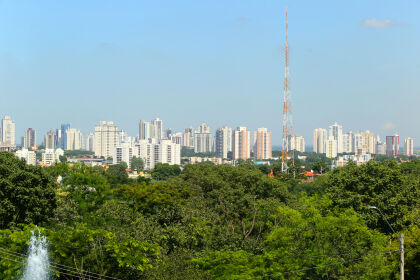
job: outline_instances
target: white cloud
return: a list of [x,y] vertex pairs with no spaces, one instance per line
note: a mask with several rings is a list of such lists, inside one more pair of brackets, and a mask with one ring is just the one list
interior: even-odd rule
[[374,28],[384,28],[392,26],[402,25],[402,23],[397,22],[393,20],[389,19],[382,20],[374,18],[366,18],[368,19],[364,19],[361,23],[362,26]]
[[382,125],[382,128],[386,130],[392,130],[396,128],[396,125],[394,123],[390,122],[388,123],[384,123],[386,124]]

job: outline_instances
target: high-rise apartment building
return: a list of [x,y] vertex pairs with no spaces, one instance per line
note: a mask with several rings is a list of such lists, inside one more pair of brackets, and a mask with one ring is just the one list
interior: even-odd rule
[[93,133],[89,133],[89,134],[86,139],[85,144],[85,150],[93,152],[94,150],[95,144],[94,139],[94,135]]
[[305,152],[305,141],[304,137],[296,135],[289,135],[287,136],[287,140],[288,150],[290,151],[295,150],[301,152]]
[[413,156],[414,154],[414,142],[413,138],[409,137],[409,138],[404,139],[404,151],[405,155],[409,156]]
[[356,155],[360,155],[365,154],[367,153],[366,148],[366,146],[364,142],[365,138],[363,137],[362,133],[359,132],[354,134],[354,145],[353,143],[354,148],[354,152]]
[[177,144],[171,142],[173,141],[164,139],[165,140],[161,140],[159,144],[154,144],[154,159],[155,165],[158,163],[166,163],[170,165],[180,165],[180,161],[181,145]]
[[399,155],[399,136],[397,135],[393,135],[395,136],[386,136],[386,154],[394,156]]
[[112,157],[113,153],[114,147],[118,145],[119,136],[118,135],[119,131],[117,126],[111,121],[105,122],[107,121],[101,121],[99,126],[95,126],[95,133],[94,137],[95,145],[95,156],[107,158]]
[[56,142],[55,138],[56,136],[54,131],[50,130],[44,137],[44,145],[46,149],[54,149],[55,147]]
[[60,145],[61,149],[65,150],[67,145],[66,132],[69,128],[70,130],[70,124],[66,123],[68,124],[62,124],[61,127],[61,140]]
[[220,158],[225,159],[227,158],[228,152],[232,152],[232,130],[229,126],[224,126],[224,127],[217,129],[215,137],[215,147],[216,157]]
[[180,132],[175,133],[171,134],[171,139],[173,143],[178,144],[182,146],[183,142],[183,134]]
[[25,137],[24,135],[24,140],[23,147],[29,149],[36,149],[36,132],[34,129],[30,128],[26,131]]
[[162,139],[163,139],[163,121],[158,118],[155,119],[151,121],[151,125],[153,126],[153,138],[157,139],[158,141]]
[[337,153],[343,153],[343,139],[342,126],[336,122],[331,126],[329,128],[329,135],[333,137],[337,142]]
[[272,132],[267,130],[266,128],[258,128],[254,133],[254,141],[253,139],[254,144],[253,151],[255,160],[271,159],[272,157]]
[[198,132],[197,130],[194,134],[194,152],[197,153],[205,153],[212,152],[213,144],[213,138],[211,133],[210,132],[210,128],[206,123],[202,123],[199,127]]
[[232,159],[235,160],[241,159],[246,160],[250,158],[250,144],[251,146],[250,137],[250,131],[245,127],[238,127],[237,129],[233,131],[233,138],[232,155]]
[[373,154],[375,153],[375,138],[373,133],[368,130],[364,132],[360,132],[360,135],[361,133],[363,139],[362,142],[362,148],[364,152],[364,154],[368,153]]
[[4,144],[5,145],[9,145],[13,147],[17,146],[16,145],[15,132],[15,124],[12,120],[10,116],[6,115],[2,120],[1,124],[0,133],[0,142]]
[[187,128],[186,127],[183,136],[183,144],[182,146],[189,148],[194,148],[194,143],[193,145],[194,139],[194,135],[192,126]]
[[327,134],[327,130],[322,128],[319,128],[314,130],[314,152],[317,153],[326,153],[326,148]]
[[140,120],[139,125],[139,139],[143,140],[146,139],[148,138],[145,138],[145,125],[146,121],[144,120]]
[[336,158],[337,156],[337,141],[334,137],[333,135],[330,135],[327,141],[326,146],[326,157],[331,158]]
[[386,155],[386,143],[379,141],[377,143],[376,141],[375,153],[381,155]]
[[84,140],[82,133],[78,130],[74,128],[70,128],[65,131],[65,139],[66,137],[65,144],[66,142],[65,150],[79,150],[83,149],[83,138]]
[[352,131],[348,131],[350,132],[343,134],[343,152],[346,153],[353,153],[354,151],[354,136]]

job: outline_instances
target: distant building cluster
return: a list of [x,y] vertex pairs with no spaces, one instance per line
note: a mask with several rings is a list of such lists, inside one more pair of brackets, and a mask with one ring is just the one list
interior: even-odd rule
[[[349,160],[358,162],[362,162],[370,160],[370,155],[374,154],[395,156],[400,155],[400,140],[398,135],[386,136],[386,141],[383,143],[378,135],[375,137],[374,133],[368,130],[354,133],[351,130],[344,134],[342,126],[335,122],[333,125],[329,126],[329,130],[322,128],[318,128],[314,130],[314,152],[324,154],[329,158],[334,159],[341,154],[355,154],[352,156],[343,156],[338,158],[339,165]],[[409,137],[404,140],[404,155],[410,156],[414,155],[414,139]]]
[[[166,163],[172,165],[181,164],[181,152],[182,148],[201,154],[201,159],[191,156],[185,159],[192,163],[210,161],[216,164],[227,163],[235,164],[238,160],[250,160],[261,161],[273,158],[272,151],[272,132],[263,127],[253,131],[244,126],[233,128],[226,126],[218,127],[214,134],[208,125],[203,122],[195,130],[192,126],[185,128],[183,132],[175,132],[170,128],[164,130],[163,121],[158,118],[150,121],[142,120],[138,123],[138,136],[131,136],[111,121],[102,121],[94,127],[94,131],[85,136],[79,129],[72,127],[69,123],[65,123],[55,130],[49,130],[42,138],[42,149],[38,149],[37,142],[37,133],[35,129],[28,128],[21,139],[20,145],[16,145],[16,128],[15,123],[10,116],[6,115],[1,121],[0,132],[0,151],[16,151],[16,156],[24,159],[31,164],[51,165],[59,161],[66,151],[76,151],[83,150],[92,152],[95,157],[88,159],[84,158],[79,160],[91,165],[126,163],[130,169],[133,157],[142,159],[146,169],[153,169],[157,163]],[[395,156],[400,155],[400,144],[404,145],[404,154],[409,156],[414,155],[414,138],[407,138],[401,143],[398,135],[386,136],[385,143],[381,141],[380,137],[368,130],[355,133],[351,131],[344,133],[341,125],[335,123],[327,129],[323,128],[314,129],[314,152],[324,154],[329,158],[336,160],[338,166],[350,160],[360,162],[371,158],[365,155],[379,154]],[[295,134],[287,136],[286,146],[289,151],[293,150],[305,153],[305,138]]]

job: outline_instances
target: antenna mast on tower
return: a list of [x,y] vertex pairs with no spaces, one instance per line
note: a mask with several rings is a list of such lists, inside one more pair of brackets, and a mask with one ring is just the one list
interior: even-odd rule
[[287,173],[289,168],[287,161],[290,156],[293,166],[294,164],[294,152],[293,150],[289,152],[289,139],[292,140],[288,136],[292,136],[293,134],[292,116],[291,97],[290,91],[289,68],[289,49],[287,39],[287,30],[288,26],[287,21],[287,7],[286,10],[286,22],[285,26],[286,32],[285,31],[286,36],[285,47],[285,70],[284,85],[283,108],[283,112],[282,127],[283,125],[282,134],[282,172]]

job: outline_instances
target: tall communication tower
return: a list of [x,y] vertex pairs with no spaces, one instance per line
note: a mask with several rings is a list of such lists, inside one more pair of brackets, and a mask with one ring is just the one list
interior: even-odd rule
[[290,76],[289,67],[289,49],[287,39],[287,27],[288,29],[287,20],[287,7],[286,10],[286,22],[285,26],[286,32],[285,31],[286,36],[285,45],[285,70],[284,85],[283,108],[283,112],[282,127],[283,125],[282,134],[282,172],[287,173],[289,168],[287,162],[289,157],[292,161],[292,165],[294,165],[294,151],[289,151],[289,140],[288,135],[293,136],[292,114],[291,99],[289,74]]

